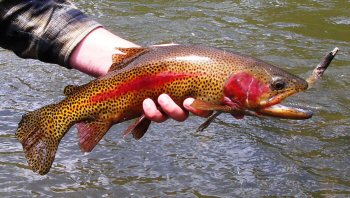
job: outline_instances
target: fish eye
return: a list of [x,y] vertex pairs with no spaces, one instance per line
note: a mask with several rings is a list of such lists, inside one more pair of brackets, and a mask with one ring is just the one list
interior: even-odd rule
[[281,90],[285,88],[286,84],[282,79],[277,79],[273,81],[271,85],[272,89],[275,90]]

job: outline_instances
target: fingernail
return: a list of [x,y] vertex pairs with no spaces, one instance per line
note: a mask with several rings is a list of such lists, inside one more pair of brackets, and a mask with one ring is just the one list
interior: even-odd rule
[[167,95],[163,94],[159,96],[158,99],[158,103],[162,105],[167,105],[169,102]]
[[145,99],[143,103],[143,107],[149,109],[151,105],[150,104],[150,99],[148,98],[146,99]]
[[193,98],[187,98],[186,100],[185,98],[183,105],[185,106],[183,107],[190,108],[191,108],[191,104],[193,103],[195,99]]

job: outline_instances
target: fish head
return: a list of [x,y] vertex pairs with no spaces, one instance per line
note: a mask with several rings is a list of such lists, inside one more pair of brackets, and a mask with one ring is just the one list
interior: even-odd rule
[[288,107],[280,104],[284,99],[298,92],[305,91],[308,87],[308,83],[303,79],[295,75],[289,73],[279,68],[264,62],[258,60],[246,65],[237,71],[231,74],[231,75],[226,82],[224,92],[225,103],[231,106],[237,106],[244,111],[246,115],[263,115],[283,118],[296,119],[306,119],[312,117],[312,112],[310,111],[292,107]]

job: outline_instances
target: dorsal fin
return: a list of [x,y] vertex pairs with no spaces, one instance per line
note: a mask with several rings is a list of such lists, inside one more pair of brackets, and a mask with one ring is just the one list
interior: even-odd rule
[[138,48],[134,47],[136,48],[115,48],[118,50],[126,54],[116,54],[112,55],[112,64],[109,70],[110,73],[110,71],[119,70],[125,67],[132,61],[136,58],[145,53],[149,51],[149,48]]
[[73,85],[67,85],[64,89],[64,95],[67,96],[68,96],[76,92],[80,87],[81,86]]

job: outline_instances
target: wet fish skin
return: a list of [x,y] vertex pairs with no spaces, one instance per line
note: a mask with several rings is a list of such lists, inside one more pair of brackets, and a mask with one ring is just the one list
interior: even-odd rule
[[[306,81],[263,61],[244,55],[215,48],[198,45],[176,45],[158,47],[119,49],[127,54],[113,56],[114,62],[112,69],[108,74],[79,87],[69,85],[65,90],[66,98],[56,104],[49,105],[24,115],[18,127],[16,134],[17,139],[22,143],[29,166],[34,171],[42,175],[47,173],[52,165],[59,143],[63,137],[74,124],[77,126],[80,146],[82,151],[87,152],[91,151],[113,124],[136,118],[140,118],[135,123],[129,127],[126,133],[132,133],[137,140],[142,137],[147,130],[151,122],[143,115],[142,104],[144,99],[149,98],[156,100],[159,95],[163,93],[169,94],[177,104],[181,106],[184,99],[191,97],[196,99],[195,108],[206,110],[212,110],[230,113],[237,118],[244,117],[246,110],[262,113],[261,109],[268,108],[279,103],[285,98],[298,92],[306,90],[308,85]],[[282,111],[277,117],[283,117]],[[305,118],[311,117],[308,114]],[[270,115],[274,113],[269,111]]]

